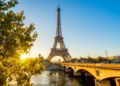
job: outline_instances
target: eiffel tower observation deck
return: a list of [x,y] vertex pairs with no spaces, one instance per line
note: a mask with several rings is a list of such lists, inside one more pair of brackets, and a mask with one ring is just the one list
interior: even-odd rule
[[[65,62],[66,61],[70,61],[71,59],[71,57],[69,53],[67,48],[66,47],[64,43],[64,40],[62,39],[64,39],[62,35],[61,26],[60,13],[60,9],[58,6],[57,11],[57,22],[56,35],[54,42],[53,48],[52,48],[50,53],[47,59],[49,61],[51,61],[52,58],[56,56],[59,56],[63,58]],[[57,47],[59,43],[59,46],[60,44],[59,48]]]

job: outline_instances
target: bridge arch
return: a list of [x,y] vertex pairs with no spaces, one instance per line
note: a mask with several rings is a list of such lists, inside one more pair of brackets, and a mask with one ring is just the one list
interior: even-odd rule
[[120,76],[108,76],[110,77],[105,77],[102,79],[100,80],[103,81],[109,81],[111,86],[116,86],[116,79],[119,78],[120,78]]
[[74,73],[74,69],[72,67],[68,67],[68,69],[67,70],[72,73]]
[[102,76],[101,81],[111,79],[120,78],[120,76],[109,76],[107,77],[103,77]]
[[79,69],[75,71],[77,72],[84,73],[89,76],[94,77],[92,78],[96,79],[96,77],[95,73],[89,70],[85,69]]
[[107,77],[101,80],[101,82],[105,82],[105,81],[109,83],[110,85],[111,86],[117,86],[116,83],[116,78],[120,78],[120,77],[115,76],[113,77]]
[[74,75],[74,69],[72,67],[68,67],[66,71],[68,72],[70,77],[73,77]]
[[112,79],[120,78],[120,77],[116,76],[112,77],[107,77],[103,79],[100,80],[102,81]]
[[80,73],[80,76],[84,82],[85,82],[87,86],[95,86],[95,81],[96,77],[91,73],[91,71],[83,69],[80,69],[76,71],[76,73]]

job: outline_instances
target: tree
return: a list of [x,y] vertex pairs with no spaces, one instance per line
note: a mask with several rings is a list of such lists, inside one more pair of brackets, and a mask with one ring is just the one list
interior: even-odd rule
[[88,57],[87,59],[89,63],[94,63],[95,62],[93,58],[92,57]]
[[20,13],[16,13],[9,9],[15,7],[18,3],[18,1],[16,0],[0,0],[0,85],[7,85],[6,80],[10,81],[12,80],[12,76],[14,76],[18,82],[18,85],[21,86],[24,84],[28,86],[31,84],[29,82],[31,75],[38,73],[40,73],[44,68],[43,64],[43,60],[41,60],[41,58],[28,59],[24,61],[21,61],[19,57],[20,57],[20,54],[24,53],[28,53],[29,49],[33,46],[33,43],[36,39],[37,35],[35,30],[35,26],[34,24],[30,24],[30,25],[25,27],[24,25],[25,15],[24,17],[24,13],[22,10]]
[[[9,11],[8,9],[13,7],[14,6],[18,3],[16,0],[12,0],[6,3],[5,2],[4,0],[1,1],[2,6],[0,8],[0,14],[2,14],[0,18],[1,22],[0,20],[0,48],[1,46],[0,51],[0,56],[4,57],[5,58],[12,57],[16,57],[20,55],[20,54],[25,52],[27,53],[29,48],[32,47],[33,43],[35,40],[37,36],[36,32],[35,31],[35,25],[33,24],[28,25],[30,26],[24,27],[24,18],[25,20],[24,12],[22,11],[19,13],[14,13],[13,11]],[[8,12],[7,13],[4,11],[8,10]]]

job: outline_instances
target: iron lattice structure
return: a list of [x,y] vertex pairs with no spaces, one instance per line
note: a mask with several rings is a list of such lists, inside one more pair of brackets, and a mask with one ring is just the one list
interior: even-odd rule
[[[52,58],[56,56],[61,56],[64,60],[65,61],[70,61],[71,59],[71,57],[69,53],[68,54],[68,50],[65,46],[62,34],[61,27],[60,13],[60,9],[58,6],[57,11],[57,26],[56,35],[53,47],[51,50],[51,51],[48,57],[48,61],[51,61]],[[57,48],[57,46],[59,43],[59,48]]]

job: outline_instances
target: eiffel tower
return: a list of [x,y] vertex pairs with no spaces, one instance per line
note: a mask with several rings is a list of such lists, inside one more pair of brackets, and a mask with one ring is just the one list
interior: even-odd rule
[[[52,58],[56,56],[61,56],[64,60],[65,61],[70,61],[71,59],[71,57],[69,53],[68,54],[68,50],[65,46],[63,39],[61,28],[60,14],[60,9],[58,6],[57,11],[57,26],[56,35],[53,47],[51,50],[51,51],[47,59],[49,61],[51,61]],[[58,49],[57,47],[58,43],[60,45]]]

